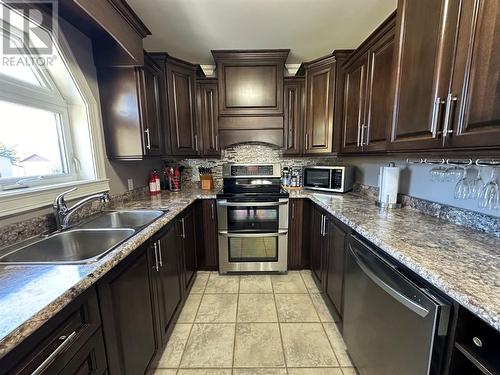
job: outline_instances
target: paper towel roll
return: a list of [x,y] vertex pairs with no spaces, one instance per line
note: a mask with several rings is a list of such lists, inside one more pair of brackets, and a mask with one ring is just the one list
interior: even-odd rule
[[390,163],[389,166],[380,167],[379,180],[379,195],[378,202],[384,205],[396,204],[397,200],[399,183],[400,168],[395,166],[394,167],[394,163]]

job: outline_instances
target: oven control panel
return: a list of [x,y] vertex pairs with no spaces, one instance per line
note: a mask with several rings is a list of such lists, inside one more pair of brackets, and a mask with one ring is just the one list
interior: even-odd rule
[[280,177],[280,164],[225,164],[223,170],[223,177]]

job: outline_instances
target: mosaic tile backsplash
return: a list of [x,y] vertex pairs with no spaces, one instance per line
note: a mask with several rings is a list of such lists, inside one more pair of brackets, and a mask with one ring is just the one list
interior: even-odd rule
[[252,144],[244,144],[228,148],[222,151],[222,155],[220,159],[185,159],[179,163],[185,166],[184,181],[199,181],[198,167],[207,167],[212,169],[215,183],[220,184],[222,180],[222,165],[228,163],[264,163],[268,162],[273,163],[279,162],[282,167],[301,167],[309,165],[327,165],[338,164],[342,165],[342,159],[331,157],[330,158],[308,157],[294,158],[283,154],[283,150],[264,145]]

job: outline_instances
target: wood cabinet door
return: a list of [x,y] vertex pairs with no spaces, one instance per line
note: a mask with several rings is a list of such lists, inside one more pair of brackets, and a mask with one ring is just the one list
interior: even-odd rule
[[158,306],[160,326],[162,331],[162,342],[164,342],[166,337],[167,331],[171,323],[172,318],[181,302],[182,296],[182,288],[181,265],[180,259],[181,251],[181,244],[176,230],[175,225],[171,225],[162,233],[160,238],[152,245],[156,244],[159,258],[158,279]]
[[288,244],[288,269],[293,270],[299,270],[308,268],[309,260],[305,258],[305,251],[303,245],[303,235],[304,213],[305,213],[304,206],[304,199],[290,199],[289,204],[289,221]]
[[197,269],[202,270],[208,270],[213,271],[218,270],[218,233],[217,212],[216,201],[213,199],[204,199],[199,201],[196,214],[198,221],[196,229],[197,236],[204,239],[201,241],[197,241],[197,246],[198,250],[197,255]]
[[310,261],[312,274],[313,276],[319,284],[323,285],[324,277],[324,248],[323,244],[324,240],[323,233],[323,224],[324,216],[320,210],[317,207],[313,206],[311,210],[310,225],[311,225],[310,234]]
[[200,156],[199,137],[195,119],[195,73],[193,69],[179,65],[175,63],[167,63],[167,78],[168,94],[169,116],[169,124],[171,135],[172,154],[175,156]]
[[358,152],[362,150],[362,144],[363,134],[366,128],[365,121],[366,88],[367,76],[367,71],[368,59],[366,53],[345,67],[344,96],[343,121],[343,133],[342,152]]
[[368,51],[368,66],[366,104],[365,127],[362,132],[364,136],[361,140],[364,151],[376,151],[385,150],[387,141],[387,130],[391,122],[393,98],[392,94],[393,80],[393,68],[394,46],[395,29],[393,26],[389,31],[380,38]]
[[209,81],[198,81],[197,86],[197,103],[199,127],[197,127],[201,130],[203,142],[203,156],[220,156],[218,128],[218,95],[217,80],[211,80]]
[[299,155],[302,153],[304,132],[304,80],[300,78],[294,78],[292,79],[285,79],[284,84],[284,142],[283,153],[286,155]]
[[143,147],[145,155],[163,155],[163,149],[162,123],[159,92],[159,86],[161,78],[161,71],[151,59],[146,57],[144,66],[142,70],[144,88],[141,97],[141,112],[143,132]]
[[196,269],[196,237],[194,211],[191,206],[184,212],[183,216],[179,219],[180,231],[180,235],[182,239],[183,261],[184,284],[184,288],[187,289],[193,279]]
[[328,62],[330,63],[312,66],[306,69],[306,111],[305,134],[305,154],[330,153],[333,151],[333,125],[335,82],[335,62]]
[[98,285],[98,290],[108,362],[108,370],[110,374],[145,374],[156,352],[158,340],[155,322],[153,290],[150,273],[155,263],[151,249],[147,249],[139,256],[129,263],[117,267],[114,272]]
[[347,233],[338,226],[332,218],[327,219],[327,248],[328,256],[326,292],[340,317],[342,317],[343,311],[343,289],[345,260],[345,249],[347,237]]
[[452,98],[458,101],[449,103],[451,112],[449,129],[454,132],[448,136],[448,147],[500,147],[500,90],[499,86],[500,74],[500,0],[465,0],[461,4],[455,63],[451,90]]
[[218,64],[220,96],[219,108],[221,116],[246,115],[281,115],[283,112],[283,63],[248,61],[246,62],[226,62]]
[[395,87],[394,112],[389,130],[390,140],[387,147],[393,150],[425,149],[442,147],[441,125],[443,104],[448,92],[452,61],[455,33],[455,20],[451,9],[455,2],[444,0],[424,0],[418,1],[398,0],[395,53]]

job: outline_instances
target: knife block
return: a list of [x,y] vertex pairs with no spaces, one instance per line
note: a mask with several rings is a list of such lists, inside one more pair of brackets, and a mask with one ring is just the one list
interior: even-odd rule
[[213,179],[212,175],[200,175],[200,181],[201,189],[204,190],[212,190],[213,188]]

